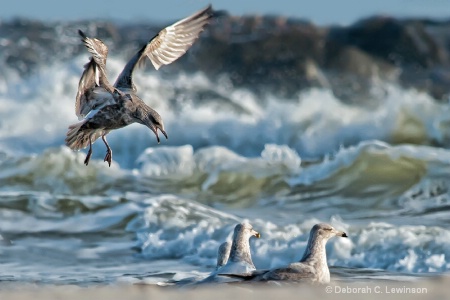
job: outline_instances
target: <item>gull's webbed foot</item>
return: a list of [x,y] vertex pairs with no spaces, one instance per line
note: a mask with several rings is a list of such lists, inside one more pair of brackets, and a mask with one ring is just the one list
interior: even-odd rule
[[110,168],[112,161],[112,150],[110,149],[108,149],[106,154],[104,158],[104,160],[106,163],[107,161]]

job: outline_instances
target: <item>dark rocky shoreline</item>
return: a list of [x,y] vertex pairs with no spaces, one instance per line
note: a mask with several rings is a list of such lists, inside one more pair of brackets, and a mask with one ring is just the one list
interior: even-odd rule
[[[271,92],[283,97],[290,97],[303,90],[312,87],[329,87],[337,97],[346,102],[357,103],[362,99],[376,99],[382,97],[383,82],[394,83],[406,88],[413,88],[427,92],[439,101],[447,101],[450,94],[450,21],[438,21],[423,19],[398,19],[382,16],[377,16],[362,20],[346,27],[337,26],[321,27],[305,21],[273,16],[256,16],[236,17],[224,15],[214,21],[191,51],[177,63],[163,68],[162,72],[169,75],[180,70],[191,71],[201,71],[213,79],[226,73],[233,85],[247,87],[260,93]],[[110,53],[129,55],[160,29],[161,25],[134,23],[127,24],[101,21],[87,21],[60,23],[50,23],[20,19],[0,23],[0,65],[2,69],[14,69],[22,76],[33,73],[42,62],[46,64],[53,60],[65,60],[85,52],[77,35],[77,28],[83,29],[89,34],[106,40],[111,49]],[[1,77],[6,79],[8,73],[4,71]]]

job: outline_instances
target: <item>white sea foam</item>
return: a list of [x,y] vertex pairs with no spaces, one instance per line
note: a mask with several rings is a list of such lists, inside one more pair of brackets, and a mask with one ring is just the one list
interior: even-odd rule
[[[163,140],[161,146],[191,145],[196,149],[208,146],[222,146],[244,156],[253,156],[259,154],[266,144],[287,145],[305,158],[315,158],[335,152],[343,145],[353,145],[364,140],[376,139],[394,143],[408,141],[423,143],[437,141],[443,144],[449,144],[450,138],[448,134],[449,115],[447,106],[438,104],[425,94],[388,86],[384,102],[375,108],[343,104],[328,90],[314,89],[302,93],[292,99],[280,99],[271,95],[264,96],[260,99],[251,91],[230,86],[225,77],[218,82],[212,81],[201,73],[190,75],[182,74],[169,78],[161,73],[139,71],[136,78],[139,96],[162,114],[170,140]],[[57,62],[53,65],[41,67],[35,74],[25,78],[17,78],[8,83],[8,88],[0,93],[0,148],[15,153],[39,153],[50,146],[62,145],[68,124],[77,121],[74,111],[74,99],[82,67],[87,58],[83,55],[65,63]],[[133,167],[138,155],[151,145],[156,145],[154,137],[146,127],[135,125],[109,134],[109,140],[114,152],[114,159],[126,168]],[[111,76],[117,74],[125,61],[112,57],[107,61]],[[103,157],[104,146],[97,142],[94,148],[94,157]]]
[[[139,207],[132,203],[126,203],[128,204],[111,206],[109,209],[103,209],[96,212],[91,212],[83,214],[74,214],[71,216],[64,216],[61,212],[50,215],[44,207],[41,213],[39,212],[40,208],[30,208],[36,211],[35,216],[21,211],[10,209],[2,209],[0,212],[0,232],[26,233],[47,232],[79,233],[96,232],[101,231],[118,224],[128,217],[134,215],[139,211]],[[41,206],[45,204],[45,201],[40,201],[35,204]]]
[[[331,241],[327,251],[329,266],[339,266],[378,269],[407,272],[433,272],[450,270],[450,265],[445,259],[449,254],[450,231],[445,228],[407,225],[397,226],[386,223],[372,223],[367,226],[351,226],[341,220],[331,220],[331,222],[348,228],[349,239],[338,239]],[[161,197],[154,199],[148,199],[146,212],[128,225],[128,230],[136,231],[145,256],[151,258],[178,258],[186,262],[209,266],[212,271],[215,265],[217,249],[222,241],[228,238],[237,218],[194,203],[171,197]],[[250,241],[253,261],[257,268],[272,268],[282,266],[300,259],[306,246],[310,226],[319,220],[310,218],[306,220],[284,226],[279,226],[262,219],[252,220],[254,228],[261,232],[262,239]],[[169,215],[163,212],[170,208],[173,212]],[[424,244],[430,245],[423,249]]]
[[[395,226],[385,223],[372,223],[365,228],[361,228],[356,232],[352,247],[349,250],[351,254],[350,256],[349,265],[357,267],[362,266],[369,268],[376,268],[407,272],[426,272],[447,271],[450,267],[450,263],[446,262],[443,258],[449,255],[450,235],[450,231],[444,228],[428,226]],[[423,244],[429,245],[424,249]]]
[[[404,143],[428,144],[432,142],[446,146],[450,144],[448,106],[434,101],[429,95],[386,85],[386,97],[379,106],[345,105],[328,90],[312,89],[290,99],[281,99],[271,95],[259,96],[248,89],[232,87],[225,76],[216,82],[200,73],[170,77],[163,73],[138,71],[136,80],[139,95],[163,116],[169,138],[157,145],[153,134],[144,126],[134,125],[111,133],[108,138],[113,150],[113,164],[110,169],[102,160],[106,149],[101,142],[94,145],[94,156],[88,168],[83,163],[85,152],[73,152],[62,145],[68,125],[77,121],[74,111],[74,100],[80,74],[87,55],[41,68],[28,78],[13,77],[7,85],[0,84],[0,195],[3,205],[0,211],[0,233],[68,232],[72,233],[101,232],[121,226],[136,235],[143,256],[149,260],[177,258],[185,266],[196,266],[207,273],[214,268],[217,247],[228,238],[235,224],[247,218],[262,235],[261,239],[252,241],[252,258],[258,268],[277,267],[301,259],[310,227],[317,222],[328,222],[348,232],[350,238],[331,241],[328,253],[329,265],[371,268],[409,272],[437,272],[450,270],[448,261],[450,233],[440,224],[447,224],[450,195],[447,178],[450,171],[450,150]],[[116,75],[125,61],[113,57],[107,62],[110,73]],[[102,249],[84,250],[77,254],[86,258],[98,256]]]

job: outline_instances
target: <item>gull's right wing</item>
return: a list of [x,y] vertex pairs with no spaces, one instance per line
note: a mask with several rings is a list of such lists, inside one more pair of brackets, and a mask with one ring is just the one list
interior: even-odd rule
[[161,66],[170,64],[182,56],[193,44],[198,39],[199,35],[204,29],[205,25],[208,24],[213,14],[211,4],[202,10],[163,29],[135,54],[126,65],[118,77],[114,85],[116,87],[136,90],[132,80],[133,72],[136,66],[141,64],[148,58],[157,71]]

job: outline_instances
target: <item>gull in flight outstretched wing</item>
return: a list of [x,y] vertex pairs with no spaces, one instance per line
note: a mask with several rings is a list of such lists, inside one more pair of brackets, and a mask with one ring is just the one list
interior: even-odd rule
[[121,128],[133,123],[140,123],[151,129],[156,136],[158,143],[160,142],[158,130],[167,138],[161,116],[136,95],[137,90],[132,79],[134,69],[149,59],[157,70],[162,66],[170,64],[182,56],[192,46],[211,19],[213,12],[210,5],[202,10],[163,29],[136,53],[125,66],[114,85],[109,84],[106,74],[106,63],[108,48],[101,40],[87,37],[83,32],[79,31],[82,41],[91,55],[90,61],[84,67],[84,71],[80,79],[76,98],[75,111],[80,121],[69,126],[65,141],[66,145],[73,150],[79,150],[89,146],[89,150],[84,163],[88,165],[92,152],[92,145],[100,136],[106,145],[107,151],[104,161],[111,165],[112,157],[112,151],[106,140],[106,135],[112,130]]

